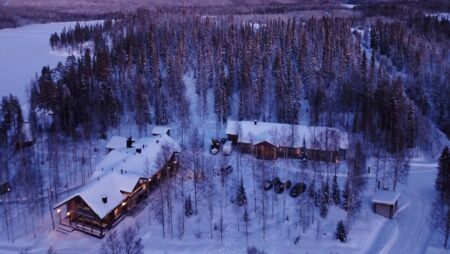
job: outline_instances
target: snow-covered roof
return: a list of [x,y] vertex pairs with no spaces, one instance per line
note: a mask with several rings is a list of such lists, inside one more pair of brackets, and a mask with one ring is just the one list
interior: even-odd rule
[[126,148],[127,144],[127,139],[126,137],[118,136],[112,136],[110,140],[108,142],[105,147],[108,149],[117,149]]
[[[94,173],[86,185],[79,188],[70,196],[57,204],[55,207],[59,207],[71,199],[77,196],[83,199],[96,214],[101,218],[105,216],[121,203],[125,198],[121,192],[132,192],[140,178],[146,178],[151,177],[157,173],[162,167],[158,161],[164,146],[166,146],[170,155],[181,150],[180,146],[170,137],[166,135],[142,138],[138,140],[134,143],[134,148],[124,148],[113,150],[104,157],[96,167]],[[102,196],[107,196],[108,200],[106,204],[102,202]],[[141,153],[136,152],[136,148],[141,148]]]
[[385,204],[390,205],[394,205],[395,203],[398,199],[400,195],[399,193],[392,191],[379,191],[375,193],[372,199],[372,202],[375,203]]
[[[157,173],[161,169],[161,165],[159,165],[158,159],[164,146],[167,146],[169,153],[178,152],[181,150],[180,146],[170,137],[166,135],[160,136],[146,137],[138,140],[133,144],[133,148],[125,148],[113,150],[96,166],[94,175],[96,176],[108,171],[118,171],[122,170],[135,173],[145,177],[150,177]],[[142,149],[140,153],[136,152],[136,148]]]
[[318,126],[294,125],[288,124],[264,122],[246,121],[233,121],[229,120],[227,123],[226,132],[227,135],[238,135],[238,143],[257,144],[264,142],[268,142],[276,146],[285,146],[287,147],[302,148],[304,144],[307,149],[312,149],[335,150],[336,148],[343,149],[348,149],[348,134],[344,131],[334,128]]
[[168,134],[168,133],[171,129],[169,127],[165,126],[155,126],[152,130],[152,134],[155,135],[164,135]]
[[[139,182],[141,176],[136,174],[130,173],[109,172],[90,180],[86,185],[79,188],[70,196],[57,204],[55,207],[59,207],[68,201],[78,196],[91,208],[94,213],[98,215],[101,220],[116,207],[124,201],[125,197],[121,192],[131,193]],[[107,197],[107,201],[105,204],[102,199],[105,195]]]

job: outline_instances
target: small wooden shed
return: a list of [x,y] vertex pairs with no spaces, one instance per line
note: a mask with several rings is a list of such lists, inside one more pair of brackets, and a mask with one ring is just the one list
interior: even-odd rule
[[396,192],[392,191],[379,191],[377,192],[376,192],[372,199],[373,209],[375,213],[379,214],[388,218],[393,218],[395,215],[398,209],[398,200],[400,196],[400,194]]

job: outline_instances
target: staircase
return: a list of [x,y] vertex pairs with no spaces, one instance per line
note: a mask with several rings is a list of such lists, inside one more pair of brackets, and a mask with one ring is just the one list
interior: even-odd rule
[[60,232],[61,233],[66,234],[66,235],[74,231],[75,230],[71,227],[61,224],[59,224],[56,229],[56,231]]

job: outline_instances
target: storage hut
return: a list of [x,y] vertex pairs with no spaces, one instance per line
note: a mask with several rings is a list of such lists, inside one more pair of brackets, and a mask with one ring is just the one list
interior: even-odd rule
[[376,192],[372,199],[373,209],[375,213],[379,214],[388,218],[393,218],[393,217],[396,213],[398,209],[398,200],[400,196],[400,194],[396,192],[392,191],[380,191]]
[[154,136],[161,135],[165,135],[170,136],[171,129],[169,127],[165,126],[155,126],[152,130],[152,135]]

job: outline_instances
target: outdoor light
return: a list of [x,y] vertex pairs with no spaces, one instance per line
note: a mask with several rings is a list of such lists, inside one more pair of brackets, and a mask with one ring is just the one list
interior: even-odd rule
[[57,209],[56,213],[57,211],[57,214],[60,214],[61,210],[62,209]]
[[126,202],[123,202],[122,205],[123,208],[126,204]]
[[66,216],[70,216],[71,212],[70,211],[66,213]]

